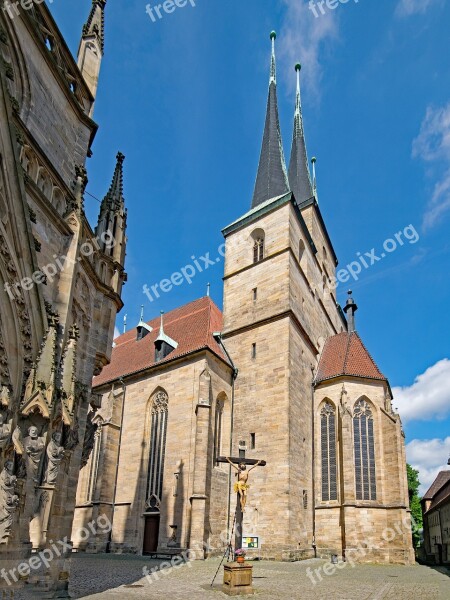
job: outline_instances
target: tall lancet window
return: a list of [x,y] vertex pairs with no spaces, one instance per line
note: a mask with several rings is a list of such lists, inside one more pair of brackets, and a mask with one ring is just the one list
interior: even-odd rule
[[168,409],[168,395],[161,390],[156,393],[152,403],[151,414],[150,445],[150,451],[148,477],[148,487],[146,507],[147,511],[159,511],[162,496],[166,441],[167,431]]
[[264,258],[264,239],[260,238],[254,241],[254,254],[253,259],[255,264],[256,263],[262,261]]
[[353,423],[354,429],[355,464],[356,500],[376,500],[376,478],[375,455],[374,432],[374,425],[373,414],[369,404],[366,400],[362,399],[355,404]]
[[261,229],[257,229],[252,233],[253,245],[253,261],[255,264],[263,260],[265,255],[265,232]]
[[91,461],[89,473],[88,487],[87,498],[88,502],[92,502],[96,499],[95,496],[98,475],[100,456],[102,433],[102,428],[100,425],[95,432],[94,443],[91,456]]
[[336,449],[336,413],[332,403],[326,402],[323,407],[320,414],[321,430],[321,456],[322,478],[322,501],[328,501],[337,500],[337,472]]
[[216,402],[215,419],[214,445],[214,464],[216,464],[218,457],[221,456],[222,444],[223,417],[224,409],[224,400],[219,397]]

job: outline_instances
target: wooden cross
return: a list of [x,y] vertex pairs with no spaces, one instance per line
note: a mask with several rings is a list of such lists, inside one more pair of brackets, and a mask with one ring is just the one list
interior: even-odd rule
[[[229,463],[240,473],[239,466],[241,464],[255,468],[257,466],[266,466],[266,461],[246,458],[245,456],[246,450],[246,446],[245,442],[239,442],[239,457],[227,457],[221,456],[217,458],[217,462],[222,463]],[[243,526],[242,493],[238,490],[237,495],[236,514],[235,537],[235,550],[242,548]],[[247,471],[253,470],[251,468]]]

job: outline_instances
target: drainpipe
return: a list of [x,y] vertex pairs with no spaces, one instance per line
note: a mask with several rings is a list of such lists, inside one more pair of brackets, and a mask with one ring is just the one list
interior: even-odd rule
[[[234,420],[235,385],[236,380],[239,372],[223,342],[221,331],[213,333],[213,337],[222,348],[232,367],[232,379],[231,383],[232,387],[231,410],[231,421],[230,444],[230,450],[229,455],[232,456],[233,446]],[[231,500],[231,465],[229,466],[228,481],[228,487],[229,491],[228,495],[227,520],[227,540],[230,540],[230,522]]]
[[106,548],[106,554],[111,552],[114,519],[115,513],[116,504],[117,488],[119,469],[119,464],[120,460],[123,429],[123,424],[125,404],[126,393],[126,389],[124,381],[121,376],[118,380],[122,387],[122,402],[121,415],[119,435],[118,448],[117,460],[115,472],[115,476],[113,492],[112,508],[111,523],[111,528],[109,534],[108,542]]

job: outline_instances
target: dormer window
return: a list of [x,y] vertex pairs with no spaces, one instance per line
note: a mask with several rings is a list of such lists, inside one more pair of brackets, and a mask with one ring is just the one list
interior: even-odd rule
[[161,312],[161,322],[159,335],[155,342],[155,362],[159,362],[165,359],[169,355],[178,347],[178,343],[167,335],[164,330],[164,322],[163,317],[165,313]]
[[140,322],[136,328],[137,333],[136,340],[139,341],[141,340],[152,331],[152,328],[147,324],[143,322]]
[[141,311],[141,315],[140,320],[136,328],[136,341],[139,341],[143,339],[149,333],[153,331],[153,328],[144,321],[144,308],[142,305]]

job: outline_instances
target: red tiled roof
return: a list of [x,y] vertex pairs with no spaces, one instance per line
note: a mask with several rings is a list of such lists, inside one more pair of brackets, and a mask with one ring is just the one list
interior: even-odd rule
[[432,500],[438,493],[450,480],[450,470],[445,471],[441,471],[437,476],[435,480],[429,489],[422,498],[422,500]]
[[155,341],[159,334],[160,316],[147,323],[154,329],[140,341],[136,341],[136,327],[117,338],[112,353],[111,363],[104,368],[101,374],[93,379],[93,386],[96,387],[116,379],[156,365],[160,365],[204,348],[208,348],[221,358],[228,362],[220,346],[211,334],[222,330],[223,322],[222,313],[209,297],[204,297],[174,310],[164,315],[164,330],[166,334],[178,343],[178,347],[162,361],[155,363]]
[[343,332],[328,338],[325,344],[319,363],[316,379],[316,383],[335,378],[343,375],[361,377],[387,381],[385,376],[381,372],[365,347],[359,336],[356,332],[349,333]]
[[427,512],[431,511],[450,501],[450,477],[447,481],[436,494],[433,499],[431,503]]

